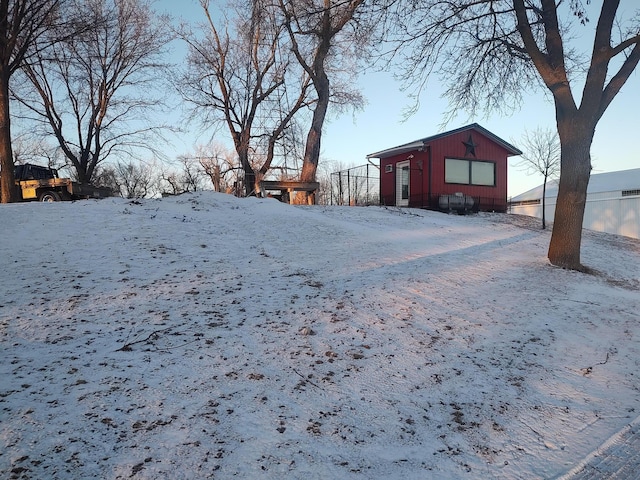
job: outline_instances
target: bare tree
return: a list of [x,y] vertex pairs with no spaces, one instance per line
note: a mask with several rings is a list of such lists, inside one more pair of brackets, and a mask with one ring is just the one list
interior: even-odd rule
[[13,158],[11,143],[10,104],[10,81],[15,72],[19,70],[30,58],[34,51],[37,42],[48,32],[56,17],[61,0],[0,0],[0,202],[7,203],[14,201],[18,198],[15,186]]
[[338,62],[346,57],[354,58],[353,52],[348,53],[348,49],[362,45],[368,29],[353,29],[347,33],[346,28],[349,23],[357,25],[354,19],[358,9],[365,0],[313,0],[309,1],[289,0],[279,0],[281,8],[285,16],[287,30],[290,36],[293,53],[311,80],[317,96],[310,127],[307,136],[300,180],[308,182],[315,181],[321,149],[322,131],[331,99],[334,94],[338,103],[362,106],[363,98],[356,92],[332,88],[329,75],[332,70],[331,61]]
[[[640,16],[618,15],[621,0],[602,0],[589,53],[581,55],[572,35],[578,35],[591,24],[589,16],[594,10],[589,1],[522,0],[426,0],[419,2],[408,0],[391,1],[379,0],[394,25],[386,25],[387,39],[393,42],[392,53],[400,54],[402,71],[419,93],[431,73],[440,73],[448,86],[447,94],[453,112],[463,108],[473,114],[480,108],[486,111],[507,110],[519,106],[524,92],[543,86],[554,100],[557,127],[561,148],[561,172],[554,224],[548,255],[552,264],[571,269],[584,270],[579,257],[587,187],[591,168],[590,150],[596,126],[607,108],[634,71],[640,59]],[[576,85],[583,87],[580,98],[576,100]]]
[[131,161],[126,163],[120,161],[113,167],[113,171],[120,195],[124,198],[131,199],[144,198],[152,195],[154,183],[156,183],[154,169],[152,166],[141,163],[134,163]]
[[316,175],[316,178],[319,184],[319,190],[316,196],[316,203],[322,205],[327,205],[331,204],[342,205],[342,200],[334,197],[338,197],[338,190],[334,184],[337,180],[338,176],[335,172],[340,172],[348,169],[348,166],[341,161],[335,160],[330,160],[319,163]]
[[215,192],[219,192],[226,191],[226,187],[223,186],[223,178],[224,178],[220,163],[217,157],[211,157],[207,158],[201,157],[198,160],[205,173],[210,179],[212,183],[213,189]]
[[[43,131],[54,135],[68,162],[75,171],[79,183],[90,183],[99,164],[116,152],[120,157],[131,156],[142,148],[156,153],[160,126],[148,117],[162,102],[160,89],[153,91],[164,65],[161,61],[164,47],[171,38],[163,18],[154,14],[148,0],[71,0],[64,5],[70,15],[79,16],[83,23],[82,32],[37,53],[31,62],[25,66],[24,73],[32,89],[14,88],[12,92]],[[59,35],[53,29],[49,35]]]
[[561,151],[560,144],[557,132],[551,129],[543,129],[539,128],[531,132],[525,130],[520,145],[524,153],[520,155],[521,160],[515,165],[522,168],[529,173],[541,174],[543,176],[542,207],[542,229],[546,229],[546,219],[545,215],[546,199],[546,189],[548,180],[558,178],[560,171],[560,157]]
[[161,191],[163,195],[178,195],[183,193],[194,192],[206,189],[206,181],[207,175],[199,162],[196,158],[181,155],[178,159],[178,164],[177,168],[164,168],[160,175],[161,183]]
[[181,175],[180,177],[184,192],[193,192],[205,189],[204,181],[206,174],[200,162],[187,157],[180,157],[179,160],[181,164]]
[[186,192],[183,188],[181,180],[178,173],[174,171],[162,171],[161,174],[160,184],[161,194],[164,198],[166,196],[179,195]]
[[283,28],[273,9],[268,8],[261,0],[255,0],[246,5],[236,7],[235,17],[221,30],[213,20],[208,0],[200,0],[207,22],[202,28],[204,35],[200,39],[196,32],[184,30],[180,35],[189,45],[188,69],[182,80],[182,92],[185,99],[192,104],[195,112],[204,123],[223,124],[230,134],[241,166],[244,172],[245,192],[247,196],[256,191],[258,182],[270,169],[275,156],[278,143],[284,136],[295,114],[308,103],[309,78],[304,75],[294,78],[290,71],[290,61],[287,49],[281,47]]
[[39,135],[34,135],[30,132],[25,131],[13,136],[12,141],[12,149],[15,165],[30,163],[45,163],[48,167],[58,169],[64,167],[64,161],[60,150],[56,145],[52,145],[47,139]]
[[198,161],[204,172],[212,182],[213,190],[217,192],[232,192],[239,179],[237,174],[241,168],[232,154],[227,149],[220,145],[215,144],[204,146],[197,146],[195,154],[193,158]]

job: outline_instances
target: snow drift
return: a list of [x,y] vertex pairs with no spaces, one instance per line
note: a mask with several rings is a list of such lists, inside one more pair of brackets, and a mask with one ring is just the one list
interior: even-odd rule
[[589,275],[553,268],[545,259],[550,235],[526,218],[496,214],[461,217],[426,211],[378,208],[294,207],[268,199],[240,199],[208,192],[158,200],[128,201],[122,199],[46,204],[2,205],[0,304],[0,470],[5,478],[252,478],[357,479],[554,478],[570,470],[598,446],[638,417],[640,333],[637,311],[640,283],[640,242],[605,234],[584,233],[583,261],[599,273]]

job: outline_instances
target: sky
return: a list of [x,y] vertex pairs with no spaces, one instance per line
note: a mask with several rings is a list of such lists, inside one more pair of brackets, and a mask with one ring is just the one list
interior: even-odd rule
[[0,229],[0,287],[0,470],[2,478],[67,479],[242,479],[536,480],[549,479],[578,480],[582,462],[640,423],[638,290],[640,286],[640,240],[584,231],[581,259],[600,274],[588,275],[549,266],[546,256],[551,231],[540,229],[539,219],[503,214],[450,215],[418,209],[289,206],[273,199],[241,198],[207,191],[160,199],[17,203],[0,206],[2,224],[20,227]]
[[[444,90],[435,77],[431,79],[421,98],[419,111],[407,120],[403,120],[403,112],[412,102],[389,72],[368,72],[360,76],[358,83],[361,87],[367,102],[363,110],[328,119],[323,132],[321,160],[352,166],[365,164],[367,154],[440,133],[447,102],[440,96]],[[640,111],[640,78],[637,70],[610,106],[598,125],[592,148],[593,174],[640,167],[640,154],[637,148],[637,116]],[[531,131],[541,128],[555,129],[555,114],[553,104],[542,90],[525,97],[525,102],[520,110],[511,116],[492,115],[488,117],[469,118],[463,111],[446,126],[445,130],[454,129],[476,122],[501,138],[518,147],[525,130]],[[541,184],[542,176],[517,166],[520,157],[511,157],[508,178],[508,197],[515,196]],[[157,2],[159,9],[190,22],[202,18],[200,5],[196,0],[186,0],[178,4],[175,0],[161,0]],[[177,155],[192,150],[195,143],[207,143],[210,137],[206,134],[198,137],[194,134],[180,137],[176,142],[180,149],[176,146]],[[587,42],[596,21],[592,21],[579,35],[583,35]],[[621,12],[631,12],[630,2],[622,2]],[[178,59],[183,54],[178,47],[175,54]]]

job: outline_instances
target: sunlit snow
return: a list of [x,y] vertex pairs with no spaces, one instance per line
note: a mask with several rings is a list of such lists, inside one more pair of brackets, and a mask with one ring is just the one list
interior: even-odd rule
[[154,200],[119,200],[1,205],[0,256],[0,470],[2,478],[57,479],[81,478],[188,479],[194,478],[337,479],[548,479],[564,474],[640,414],[640,321],[640,241],[585,231],[582,258],[598,274],[584,274],[551,267],[546,259],[550,232],[540,230],[538,220],[498,214],[459,216],[427,211],[376,207],[294,207],[269,199],[242,199],[207,192]]

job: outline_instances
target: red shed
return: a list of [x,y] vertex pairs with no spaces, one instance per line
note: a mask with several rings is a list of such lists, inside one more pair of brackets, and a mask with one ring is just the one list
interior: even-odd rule
[[467,207],[476,210],[505,212],[507,205],[507,160],[509,156],[520,155],[521,151],[476,123],[371,154],[366,158],[378,158],[380,162],[380,187],[381,203],[385,205],[436,208],[448,208],[461,202]]

